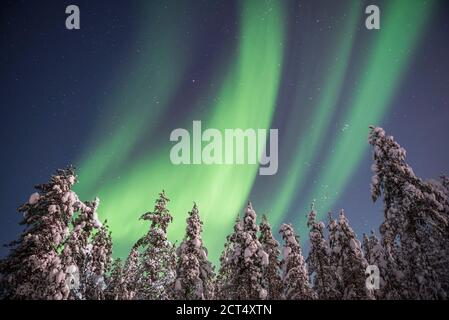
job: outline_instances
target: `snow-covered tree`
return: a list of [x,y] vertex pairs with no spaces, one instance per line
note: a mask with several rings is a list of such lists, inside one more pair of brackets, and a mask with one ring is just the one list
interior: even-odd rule
[[136,299],[140,296],[138,294],[140,289],[141,281],[141,276],[139,264],[139,258],[140,256],[138,248],[138,242],[132,248],[125,262],[123,270],[123,280],[122,291],[120,295],[120,299],[127,300],[131,300]]
[[[64,252],[74,232],[69,232],[75,212],[90,221],[96,218],[95,206],[90,203],[82,203],[71,189],[77,180],[74,169],[70,167],[64,170],[59,170],[53,175],[48,183],[36,186],[37,191],[31,195],[29,201],[19,208],[19,212],[23,213],[23,222],[26,227],[19,239],[11,244],[12,250],[11,254],[0,263],[0,271],[4,298],[11,299],[67,299],[71,291],[72,285],[73,268],[78,269],[77,265],[73,266],[71,261]],[[83,246],[79,251],[86,250]]]
[[[440,190],[446,195],[446,204],[448,204],[449,200],[449,177],[448,177],[445,175],[441,175],[440,178],[441,180],[440,185],[444,188]],[[449,210],[449,208],[444,208],[447,210]]]
[[220,271],[226,273],[220,275],[221,288],[219,290],[219,297],[226,299],[248,299],[252,300],[257,299],[266,299],[268,292],[263,286],[263,269],[267,266],[269,261],[268,254],[263,250],[262,246],[257,237],[258,227],[256,221],[256,213],[253,209],[251,203],[248,203],[243,220],[244,221],[237,220],[233,233],[229,239],[229,243],[222,258],[222,265]]
[[207,256],[207,250],[204,246],[201,238],[202,226],[203,224],[200,218],[198,208],[195,203],[186,221],[187,223],[185,239],[177,249],[178,260],[177,265],[177,278],[175,282],[175,297],[184,300],[197,300],[212,299],[214,294],[214,274],[213,267]]
[[443,183],[438,186],[430,182],[424,182],[415,175],[412,169],[405,161],[406,151],[390,136],[386,136],[384,129],[371,127],[369,142],[373,147],[373,156],[374,162],[372,166],[373,175],[371,189],[374,202],[383,194],[384,210],[384,221],[380,228],[382,242],[387,259],[394,262],[396,271],[396,283],[402,283],[401,291],[402,298],[425,299],[446,298],[449,288],[448,268],[449,262],[449,255],[447,243],[449,239],[449,217],[447,193],[445,195]]
[[289,300],[308,300],[316,298],[316,295],[310,287],[309,283],[307,267],[306,263],[301,251],[301,247],[299,242],[299,238],[295,233],[291,224],[282,224],[279,232],[284,240],[283,259],[281,264],[283,273],[282,275],[283,285],[283,298]]
[[373,299],[374,297],[372,290],[369,290],[366,285],[366,277],[367,279],[366,271],[368,264],[363,254],[361,244],[352,228],[351,228],[343,210],[341,210],[339,216],[338,224],[339,238],[340,236],[339,242],[341,246],[340,254],[343,273],[343,280],[345,291],[343,298],[346,299]]
[[268,293],[267,299],[272,300],[276,300],[281,299],[282,291],[282,282],[280,274],[280,259],[279,261],[280,253],[279,244],[277,240],[273,237],[272,230],[267,218],[264,214],[262,220],[259,227],[260,231],[259,241],[262,245],[262,249],[268,254],[268,264],[264,263],[263,274],[263,285],[266,289]]
[[309,234],[310,242],[310,250],[309,255],[306,261],[307,262],[309,275],[312,279],[313,284],[313,288],[319,299],[336,299],[340,297],[335,286],[336,282],[334,273],[331,264],[329,246],[324,235],[324,230],[325,226],[323,222],[316,222],[316,213],[312,204],[312,209],[308,216],[307,224],[310,230]]
[[401,287],[401,284],[396,282],[397,280],[396,274],[397,272],[396,266],[393,261],[389,261],[384,249],[380,241],[372,230],[370,236],[364,234],[363,239],[363,247],[364,255],[369,265],[377,266],[379,270],[379,289],[374,291],[375,299],[384,299],[393,300],[400,299],[401,295],[399,291]]
[[[102,224],[99,222],[96,210],[99,204],[99,198],[92,202],[86,202],[80,209],[77,215],[72,221],[73,229],[67,239],[64,243],[61,255],[62,260],[67,267],[66,271],[71,277],[75,277],[76,284],[70,285],[69,299],[86,299],[86,292],[89,274],[88,265],[92,255],[92,248],[91,237],[94,230],[102,227]],[[76,195],[72,190],[67,193],[67,202],[70,203],[78,201]]]
[[[380,227],[380,241],[374,232],[363,237],[363,250],[342,209],[337,220],[329,216],[327,241],[324,234],[325,224],[316,221],[316,213],[313,207],[308,216],[310,251],[306,261],[302,255],[299,239],[291,225],[283,224],[279,230],[284,241],[283,260],[279,261],[280,249],[265,215],[258,227],[252,203],[248,203],[242,220],[237,217],[232,233],[228,237],[220,259],[220,268],[216,278],[201,237],[203,225],[196,204],[187,217],[186,235],[177,251],[167,237],[167,227],[173,220],[167,208],[168,199],[163,191],[156,203],[154,211],[143,214],[140,218],[151,222],[148,233],[135,243],[124,264],[117,258],[111,267],[112,239],[106,223],[101,224],[96,213],[100,201],[82,202],[72,189],[77,180],[74,169],[58,170],[48,183],[39,185],[26,203],[19,207],[25,228],[18,240],[10,244],[12,253],[0,262],[0,299],[178,299],[374,299],[446,299],[449,291],[449,179],[443,175],[440,181],[419,179],[405,160],[405,150],[380,128],[372,128],[368,139],[374,150],[373,174],[371,188],[373,202],[382,196],[384,205],[384,221]],[[380,290],[367,289],[367,266],[375,266],[379,269]]]
[[333,276],[332,289],[336,299],[342,299],[344,295],[344,285],[342,276],[343,272],[341,263],[340,262],[340,256],[341,248],[338,230],[338,225],[337,220],[333,218],[331,213],[329,211],[328,216],[328,222],[327,226],[328,232],[328,247],[329,245],[328,253],[330,265],[330,272]]
[[122,260],[119,258],[113,260],[111,267],[111,271],[107,279],[107,286],[104,291],[106,300],[123,300],[123,294],[125,291],[124,273],[123,269]]
[[142,215],[140,219],[151,221],[150,229],[146,235],[138,240],[135,247],[139,250],[141,250],[140,259],[138,264],[139,280],[140,281],[136,298],[140,299],[157,300],[164,300],[173,298],[173,292],[176,275],[176,255],[174,246],[167,238],[167,228],[170,222],[172,222],[172,218],[167,207],[169,200],[166,196],[163,190],[156,202],[155,207],[153,212],[148,212]]
[[[441,181],[434,180],[430,180],[425,183],[431,190],[430,194],[435,195],[435,198],[439,204],[438,209],[442,219],[447,222],[447,224],[441,221],[439,217],[434,220],[434,208],[429,209],[428,213],[431,217],[428,221],[429,226],[426,231],[427,231],[423,247],[425,252],[427,253],[429,267],[435,272],[436,280],[438,288],[437,291],[438,298],[442,298],[447,299],[449,295],[449,247],[447,244],[449,241],[449,179],[445,176],[441,176]],[[440,224],[436,227],[434,224]]]
[[241,219],[237,215],[234,225],[233,229],[233,233],[227,236],[223,251],[222,252],[220,258],[220,266],[215,282],[215,298],[222,300],[228,300],[232,297],[237,295],[237,284],[232,282],[236,279],[234,276],[237,271],[237,265],[235,262],[234,247],[236,246],[237,234],[240,234],[243,230],[243,224]]
[[366,283],[367,274],[365,274],[368,264],[363,255],[361,244],[351,227],[342,209],[336,222],[330,215],[329,230],[329,240],[331,256],[331,263],[335,277],[336,289],[342,299],[352,300],[369,299],[373,299],[374,297],[372,290],[368,290]]
[[91,244],[91,251],[87,259],[85,283],[85,298],[89,300],[105,300],[105,291],[107,287],[106,280],[107,282],[107,274],[111,268],[112,254],[112,242],[111,233],[108,228],[107,221],[104,223],[93,237]]

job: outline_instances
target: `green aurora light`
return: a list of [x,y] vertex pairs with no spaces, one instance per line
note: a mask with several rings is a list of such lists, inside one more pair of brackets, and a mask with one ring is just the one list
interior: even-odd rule
[[[152,149],[151,153],[145,154],[130,164],[124,163],[144,128],[148,130],[155,121],[153,110],[154,105],[140,107],[152,100],[149,96],[157,94],[163,104],[169,97],[174,85],[163,82],[150,90],[140,85],[142,92],[126,91],[122,94],[135,98],[135,110],[124,113],[126,126],[99,142],[93,153],[87,153],[80,166],[78,192],[84,197],[100,196],[101,201],[100,216],[107,219],[114,237],[114,255],[125,256],[133,242],[147,230],[148,225],[137,219],[141,214],[152,209],[158,193],[163,189],[173,201],[168,206],[175,220],[169,230],[171,240],[180,240],[184,236],[185,220],[194,200],[198,205],[205,225],[203,238],[211,253],[209,258],[216,263],[227,233],[231,230],[232,224],[242,205],[247,199],[258,170],[257,165],[221,166],[173,166],[169,159],[169,136],[164,144]],[[272,120],[281,75],[284,31],[283,26],[284,16],[283,7],[276,2],[243,1],[240,10],[240,34],[237,54],[217,96],[216,104],[203,122],[203,127],[226,128],[269,128]],[[146,63],[181,64],[176,54],[179,50],[172,50],[176,44],[176,37],[165,34],[164,38],[170,39],[162,53]],[[178,65],[170,66],[168,78],[174,79],[176,70],[181,69]],[[114,180],[108,179],[107,174],[110,169],[121,178]],[[164,55],[172,55],[159,61],[157,59]],[[157,108],[156,114],[164,111]],[[187,126],[194,119],[188,119]],[[142,79],[136,77],[137,84]],[[142,109],[149,112],[141,114]]]
[[[194,200],[198,205],[204,224],[203,239],[213,262],[217,263],[226,235],[230,232],[235,218],[247,200],[254,185],[258,170],[257,165],[204,165],[174,166],[169,160],[169,133],[165,136],[158,132],[158,123],[169,119],[169,109],[174,95],[180,89],[182,80],[189,64],[187,52],[191,44],[182,39],[182,31],[169,24],[176,18],[176,12],[155,10],[150,3],[142,11],[143,19],[149,23],[143,25],[137,42],[144,46],[134,48],[132,61],[121,70],[121,79],[117,91],[104,104],[112,112],[99,122],[92,139],[79,163],[79,184],[76,190],[82,198],[101,197],[100,216],[108,221],[114,237],[114,255],[124,257],[136,239],[146,232],[148,225],[138,219],[142,213],[151,210],[159,192],[164,189],[172,201],[168,206],[175,220],[169,229],[170,240],[178,241],[184,236],[185,220]],[[351,94],[342,115],[338,116],[341,123],[348,124],[347,130],[339,133],[327,155],[323,171],[316,179],[316,185],[306,194],[302,212],[293,212],[292,208],[300,193],[305,191],[306,177],[311,173],[305,164],[315,161],[333,119],[354,49],[354,39],[363,16],[363,9],[359,1],[351,2],[341,35],[323,62],[322,90],[311,114],[311,126],[307,133],[295,138],[288,168],[278,183],[272,186],[274,192],[271,200],[262,199],[260,208],[255,202],[257,213],[267,213],[274,227],[289,217],[303,231],[310,202],[314,199],[320,215],[330,210],[344,189],[367,149],[366,138],[369,124],[379,125],[390,104],[394,90],[398,87],[432,10],[433,2],[415,1],[413,7],[407,0],[389,1],[382,17],[382,29],[372,36],[371,50],[364,58],[358,85]],[[285,3],[278,1],[261,1],[252,0],[239,2],[239,29],[235,53],[228,64],[219,65],[214,76],[218,85],[216,91],[212,88],[207,94],[213,98],[204,113],[198,115],[199,101],[194,112],[188,114],[181,125],[190,129],[193,120],[202,120],[203,128],[242,128],[269,129],[272,124],[281,81],[288,16]],[[302,108],[297,97],[294,108]],[[291,116],[290,123],[299,120]],[[164,30],[162,35],[155,30]]]
[[[354,91],[340,122],[348,125],[346,130],[340,131],[334,146],[330,148],[333,152],[329,153],[323,170],[317,179],[316,187],[306,199],[314,200],[316,208],[321,216],[331,210],[339,194],[343,192],[350,178],[356,170],[363,156],[368,150],[367,136],[369,125],[379,125],[390,105],[393,93],[400,84],[401,79],[405,74],[406,67],[412,57],[413,51],[424,30],[427,21],[431,15],[432,9],[435,2],[419,1],[414,1],[412,6],[408,0],[389,1],[382,22],[382,29],[388,32],[379,32],[365,61],[365,66],[361,71],[357,87]],[[306,226],[304,216],[309,210],[309,204],[304,204],[303,212],[296,214],[295,223],[304,231]]]

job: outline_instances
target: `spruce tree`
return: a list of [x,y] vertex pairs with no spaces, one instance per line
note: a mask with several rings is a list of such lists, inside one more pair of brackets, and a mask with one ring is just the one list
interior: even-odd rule
[[284,240],[284,245],[282,265],[283,277],[283,298],[287,300],[308,300],[316,298],[315,294],[309,285],[307,266],[304,258],[302,254],[298,236],[295,233],[291,224],[282,224],[279,232]]
[[336,265],[335,273],[338,275],[336,279],[339,281],[339,286],[341,298],[347,300],[351,300],[374,299],[373,292],[366,287],[366,271],[368,264],[363,255],[361,244],[352,228],[351,228],[343,210],[341,210],[339,216],[338,222],[332,221],[332,226],[330,230],[332,230],[332,244],[331,249],[333,253],[332,262]]
[[178,248],[177,251],[178,260],[177,265],[177,278],[175,282],[175,297],[184,300],[197,300],[212,299],[214,294],[214,276],[213,267],[207,258],[207,250],[204,246],[201,238],[202,224],[199,214],[198,208],[195,203],[187,219],[186,235],[184,240]]
[[148,212],[142,215],[140,219],[151,221],[150,229],[146,235],[137,241],[136,246],[142,252],[138,266],[139,270],[139,280],[140,280],[137,299],[158,300],[173,299],[173,293],[174,283],[176,276],[176,253],[173,245],[167,238],[167,226],[172,222],[172,218],[167,207],[169,200],[166,196],[163,190],[156,202],[155,207],[153,212]]
[[89,300],[102,300],[106,299],[105,291],[107,287],[106,280],[107,282],[107,273],[110,271],[112,258],[112,238],[106,220],[105,222],[96,233],[93,237],[91,245],[92,247],[87,263],[86,272],[85,298]]
[[235,255],[234,248],[236,247],[237,235],[242,232],[243,228],[242,220],[237,215],[234,225],[233,229],[233,233],[227,236],[223,251],[222,252],[220,258],[220,266],[215,282],[215,298],[222,300],[228,300],[237,295],[237,283],[233,283],[236,279],[235,274],[237,271],[237,266],[236,259],[239,255]]
[[282,281],[280,275],[280,259],[279,261],[280,253],[279,244],[277,240],[273,237],[271,227],[266,216],[267,215],[263,215],[262,221],[259,226],[260,232],[259,241],[262,245],[262,249],[268,254],[268,264],[266,261],[262,264],[264,265],[263,272],[263,285],[266,289],[268,293],[267,299],[272,300],[276,300],[281,299],[282,291]]
[[121,299],[126,300],[132,300],[140,298],[139,292],[142,280],[142,275],[140,269],[139,261],[140,256],[138,248],[138,242],[132,248],[125,262],[123,270],[123,283],[122,288]]
[[401,283],[397,283],[396,270],[393,262],[389,261],[384,249],[380,241],[372,230],[370,236],[364,234],[363,239],[363,249],[365,257],[369,265],[377,266],[379,270],[379,289],[373,291],[376,299],[396,300],[401,298],[401,294],[399,291],[401,287]]
[[335,287],[335,276],[331,266],[330,253],[329,245],[324,236],[324,230],[325,226],[323,222],[316,222],[316,211],[314,210],[312,204],[312,209],[308,216],[307,224],[310,230],[309,234],[310,242],[310,250],[309,255],[306,261],[307,262],[309,275],[313,281],[313,287],[319,299],[335,299],[339,298],[338,292]]
[[263,285],[263,268],[268,265],[268,255],[263,249],[261,244],[257,238],[258,227],[256,221],[256,213],[253,209],[251,203],[248,203],[243,220],[244,221],[237,220],[234,228],[234,232],[228,239],[229,242],[222,257],[222,263],[219,278],[219,295],[221,298],[238,300],[245,299],[266,299],[268,294],[267,290]]
[[124,272],[122,262],[123,261],[119,258],[113,260],[111,267],[111,271],[109,276],[107,278],[107,286],[105,290],[105,300],[123,300],[123,294],[126,289],[124,283]]
[[448,276],[449,254],[447,243],[449,239],[449,218],[447,195],[432,183],[424,182],[415,175],[412,169],[405,161],[406,151],[390,136],[386,136],[384,129],[371,127],[369,141],[373,148],[373,158],[372,197],[374,202],[383,194],[384,210],[384,221],[380,228],[382,243],[388,260],[394,262],[396,273],[395,283],[402,283],[400,290],[402,298],[423,299],[446,298],[449,288]]
[[[72,222],[73,229],[63,246],[62,252],[61,256],[64,264],[68,266],[67,273],[78,278],[79,286],[78,284],[70,285],[70,291],[68,299],[72,299],[79,300],[86,299],[86,292],[89,274],[88,263],[92,256],[92,247],[91,238],[93,231],[103,226],[98,219],[97,213],[96,211],[99,205],[99,200],[98,198],[91,202],[86,202],[84,207],[80,210]],[[72,192],[70,192],[69,199],[77,196]]]
[[336,299],[343,299],[344,293],[343,272],[342,265],[340,261],[341,251],[341,247],[337,221],[333,218],[331,213],[329,211],[328,216],[328,222],[327,226],[328,232],[328,247],[329,245],[328,253],[330,265],[330,272],[333,276],[333,281],[331,282],[332,288],[333,293]]
[[[73,280],[78,284],[78,278],[72,279],[73,273],[79,269],[78,265],[74,262],[78,257],[71,259],[67,254],[69,243],[74,237],[75,231],[70,232],[70,227],[74,228],[72,219],[75,214],[85,217],[86,223],[96,224],[92,221],[96,218],[96,207],[90,203],[82,203],[72,189],[77,180],[74,168],[70,167],[64,170],[59,170],[53,175],[48,183],[36,186],[37,191],[31,195],[29,201],[20,207],[19,211],[24,215],[21,224],[25,225],[25,229],[18,240],[10,244],[12,250],[9,256],[0,262],[1,286],[3,290],[3,298],[10,299],[68,299],[71,292]],[[87,243],[79,243],[77,252],[84,253],[87,249]]]

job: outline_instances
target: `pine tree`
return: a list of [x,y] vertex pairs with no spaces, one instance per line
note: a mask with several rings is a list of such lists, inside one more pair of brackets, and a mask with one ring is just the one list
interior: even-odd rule
[[110,274],[107,278],[107,286],[105,290],[105,300],[123,300],[123,295],[126,289],[125,286],[123,265],[122,264],[122,260],[119,258],[113,260]]
[[314,209],[312,204],[312,209],[308,216],[308,220],[307,224],[310,229],[309,235],[310,239],[310,250],[309,255],[306,261],[307,262],[309,275],[313,280],[313,287],[319,299],[335,299],[339,298],[338,292],[335,287],[335,276],[331,266],[329,246],[324,236],[324,230],[325,226],[323,222],[315,222],[316,212]]
[[335,272],[338,276],[336,277],[341,296],[341,298],[349,300],[372,299],[374,298],[372,291],[367,289],[366,284],[366,269],[368,264],[363,255],[360,242],[357,238],[342,210],[340,211],[338,222],[331,219],[330,238],[331,248],[333,255],[330,260],[336,267]]
[[234,249],[236,245],[237,235],[243,231],[243,224],[241,219],[237,215],[234,225],[233,229],[233,233],[227,236],[223,251],[222,252],[220,258],[220,267],[215,282],[215,297],[220,300],[227,300],[237,295],[237,284],[232,282],[236,279],[235,275],[237,271],[237,267],[236,258],[241,254],[235,255],[234,253]]
[[87,263],[86,271],[85,298],[89,300],[104,300],[106,287],[107,275],[111,267],[112,243],[111,233],[107,225],[107,220],[93,237],[92,242],[92,247]]
[[212,264],[207,260],[207,250],[204,246],[201,238],[202,226],[203,224],[200,218],[197,206],[194,204],[193,209],[189,212],[189,216],[187,219],[186,236],[184,240],[178,248],[177,253],[178,257],[177,270],[177,278],[175,282],[175,295],[178,299],[187,300],[197,300],[212,299],[214,294],[214,273]]
[[337,221],[333,218],[331,213],[329,211],[328,216],[328,222],[327,226],[328,232],[328,239],[329,251],[328,253],[330,265],[330,272],[333,276],[332,289],[336,299],[343,299],[344,293],[344,285],[342,276],[343,272],[342,266],[340,262],[341,248],[340,240],[338,234],[338,225]]
[[154,211],[145,213],[141,217],[142,220],[150,220],[151,224],[149,232],[143,237],[137,241],[136,248],[142,251],[139,263],[139,278],[138,299],[159,300],[164,300],[173,298],[173,293],[174,283],[176,276],[176,253],[173,245],[167,238],[167,228],[170,222],[172,222],[172,218],[166,206],[169,201],[163,190],[159,198],[156,202]]
[[284,247],[282,264],[283,276],[283,289],[284,287],[283,297],[288,300],[308,300],[316,298],[315,294],[309,285],[307,268],[304,257],[302,255],[298,236],[295,233],[291,224],[282,224],[279,232],[284,240]]
[[140,256],[138,248],[138,242],[132,248],[125,262],[123,270],[123,278],[122,291],[120,299],[127,300],[133,300],[139,298],[139,292],[142,280],[141,277],[142,276],[140,271],[139,258]]
[[[243,230],[237,237],[237,244],[235,254],[237,259],[240,281],[238,281],[237,294],[237,299],[266,299],[267,295],[267,291],[263,286],[263,268],[268,265],[268,254],[263,250],[262,246],[257,237],[258,227],[256,220],[256,212],[253,210],[251,202],[249,202],[245,211],[245,214],[243,218]],[[240,256],[236,256],[239,252]]]
[[[68,274],[76,277],[75,281],[80,282],[68,286],[70,287],[70,291],[68,299],[86,299],[87,279],[89,275],[88,263],[92,255],[92,249],[91,236],[94,230],[102,226],[98,219],[96,210],[97,210],[99,203],[99,198],[92,202],[86,202],[83,207],[79,210],[78,214],[72,221],[73,229],[63,246],[61,257],[65,265],[68,266],[66,271]],[[75,199],[76,195],[71,191],[69,191],[68,199]]]
[[379,289],[374,291],[375,299],[381,299],[396,300],[401,298],[400,292],[398,290],[402,284],[394,282],[397,280],[395,266],[393,262],[389,261],[384,249],[380,241],[372,230],[369,238],[365,233],[363,237],[363,249],[365,257],[369,265],[377,266],[379,270]]
[[75,193],[71,190],[76,181],[75,169],[71,167],[64,170],[59,170],[51,178],[49,182],[35,187],[38,191],[31,195],[29,201],[19,208],[19,212],[23,213],[24,220],[20,223],[26,226],[18,241],[11,243],[12,251],[8,257],[0,262],[1,286],[3,290],[3,298],[12,299],[67,299],[70,293],[71,267],[65,255],[60,253],[67,247],[66,241],[71,238],[70,228],[73,214],[86,215],[92,218],[96,211],[90,205],[80,201]]
[[266,299],[268,292],[263,286],[263,268],[268,265],[268,255],[263,249],[261,244],[257,238],[258,227],[256,223],[256,214],[252,207],[252,203],[248,203],[243,220],[243,221],[238,220],[234,228],[234,232],[229,239],[229,244],[222,258],[222,265],[220,271],[225,273],[219,276],[220,285],[222,286],[219,290],[219,297],[227,299],[234,299],[238,300],[245,299]]
[[440,181],[434,180],[429,180],[426,184],[431,190],[431,194],[434,194],[439,204],[439,212],[444,221],[448,221],[448,225],[444,228],[444,223],[440,223],[436,228],[433,221],[429,223],[431,226],[427,231],[427,237],[425,238],[424,249],[428,257],[428,265],[434,270],[436,278],[434,282],[438,282],[438,290],[437,292],[438,298],[447,299],[449,294],[449,246],[446,245],[449,242],[449,179],[443,175]]
[[264,214],[259,228],[260,230],[259,242],[261,243],[263,251],[268,254],[268,263],[264,261],[263,276],[263,287],[268,291],[267,300],[277,300],[281,299],[282,289],[282,281],[280,275],[280,262],[279,258],[280,254],[279,245],[278,241],[274,238],[272,234],[272,230],[267,218]]
[[449,210],[448,206],[449,204],[449,177],[448,177],[445,175],[441,175],[440,177],[441,181],[440,184],[442,187],[441,191],[444,195],[443,194],[443,199],[445,196],[446,200],[446,204],[445,211],[448,212]]
[[406,152],[391,136],[386,136],[383,128],[372,128],[368,139],[374,150],[373,154],[374,162],[372,166],[373,175],[371,188],[373,201],[376,201],[383,193],[384,209],[384,221],[380,228],[383,246],[388,259],[394,262],[396,271],[396,278],[395,283],[403,283],[399,291],[402,292],[402,298],[425,299],[446,298],[449,288],[448,268],[449,262],[449,253],[447,247],[449,231],[449,215],[447,201],[447,196],[431,183],[423,181],[415,176],[414,172],[405,160]]

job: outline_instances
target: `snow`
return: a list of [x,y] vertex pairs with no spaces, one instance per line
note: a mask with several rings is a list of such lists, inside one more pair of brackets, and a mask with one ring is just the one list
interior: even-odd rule
[[85,248],[85,252],[88,254],[92,252],[93,247],[92,243],[88,243]]
[[205,250],[203,249],[201,249],[199,253],[201,258],[205,260],[207,260],[207,254]]
[[262,262],[261,261],[262,265],[263,266],[268,266],[269,262],[269,257],[268,253],[264,252],[266,251],[260,250],[259,253],[260,258],[261,256]]
[[355,239],[350,239],[350,242],[349,243],[352,250],[354,250],[358,248],[359,247],[358,244]]
[[203,285],[203,281],[201,279],[197,279],[196,285],[195,286],[196,288],[195,293],[196,297],[203,298],[204,290]]
[[34,205],[35,204],[39,201],[40,197],[39,193],[35,192],[36,193],[31,194],[28,202],[30,205]]
[[201,246],[201,241],[197,238],[196,238],[192,240],[192,242],[195,247],[196,248],[200,248]]
[[71,175],[72,176],[69,176],[68,180],[71,185],[74,185],[75,183],[75,179],[76,181],[75,176]]
[[56,191],[58,193],[62,192],[61,191],[61,189],[59,185],[54,185],[52,189]]
[[78,270],[77,266],[73,264],[69,266],[68,266],[66,270],[66,273],[71,274],[73,274],[77,272]]
[[181,280],[179,279],[177,279],[175,283],[175,290],[177,291],[181,291],[182,289]]
[[283,250],[283,256],[285,260],[288,260],[289,256],[291,252],[291,248],[289,247],[284,247]]
[[288,244],[292,244],[296,243],[296,238],[292,235],[287,238],[287,242]]
[[267,290],[266,290],[262,288],[259,293],[259,298],[263,300],[267,298]]
[[78,198],[74,192],[72,191],[67,191],[63,196],[61,200],[63,203],[74,204],[77,202],[78,202]]
[[98,217],[98,215],[96,211],[93,212],[93,217],[94,225],[96,228],[100,228],[102,227],[102,223],[100,221]]
[[62,238],[60,234],[58,233],[56,233],[54,237],[54,243],[57,245],[60,243]]
[[64,280],[65,276],[64,272],[62,270],[57,274],[56,278],[56,282],[58,283],[60,283]]
[[424,277],[421,275],[417,275],[416,278],[419,284],[423,284],[424,282]]
[[48,208],[48,212],[51,214],[53,214],[57,212],[58,210],[57,206],[55,205],[50,205]]
[[250,247],[247,247],[244,252],[244,258],[246,259],[252,256],[253,254],[253,253]]

